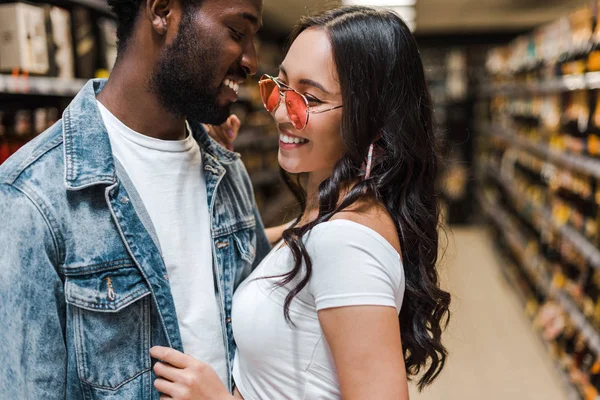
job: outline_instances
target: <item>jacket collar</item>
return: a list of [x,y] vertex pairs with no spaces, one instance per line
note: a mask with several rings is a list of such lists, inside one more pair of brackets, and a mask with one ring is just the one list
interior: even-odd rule
[[[96,103],[96,97],[104,87],[107,81],[103,79],[95,79],[87,82],[64,112],[62,118],[65,167],[65,184],[67,189],[74,191],[101,184],[109,185],[117,182],[115,164],[108,134],[101,115]],[[239,154],[228,151],[211,139],[200,122],[190,121],[190,126],[194,137],[198,143],[203,154],[203,158],[208,159],[215,168],[219,168],[223,164],[230,164],[239,159]]]

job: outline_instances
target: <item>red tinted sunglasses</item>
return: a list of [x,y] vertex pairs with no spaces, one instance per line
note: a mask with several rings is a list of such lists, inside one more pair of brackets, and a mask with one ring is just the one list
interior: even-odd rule
[[259,81],[260,91],[263,103],[267,111],[271,113],[275,111],[281,103],[281,99],[283,98],[289,118],[294,127],[299,130],[306,128],[310,114],[319,114],[337,109],[342,107],[342,105],[323,110],[315,110],[310,107],[308,99],[302,94],[290,87],[282,83],[277,78],[264,74]]

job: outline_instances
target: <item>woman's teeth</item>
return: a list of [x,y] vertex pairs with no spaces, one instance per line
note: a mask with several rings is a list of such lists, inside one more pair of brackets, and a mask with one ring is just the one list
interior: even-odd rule
[[233,90],[236,94],[239,94],[239,84],[235,82],[228,79],[226,79],[223,81],[223,85],[228,87]]
[[279,138],[281,142],[291,144],[301,144],[306,143],[309,141],[306,139],[297,137],[293,137],[282,134],[280,134]]

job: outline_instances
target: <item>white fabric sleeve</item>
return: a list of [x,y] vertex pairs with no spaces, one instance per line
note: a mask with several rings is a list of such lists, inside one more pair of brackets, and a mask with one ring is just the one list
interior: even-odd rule
[[306,242],[307,248],[312,260],[312,275],[307,288],[314,298],[317,310],[344,306],[375,305],[395,307],[399,313],[402,303],[405,285],[403,266],[400,257],[391,244],[376,232],[360,224],[344,220],[335,220],[318,225],[312,230]]

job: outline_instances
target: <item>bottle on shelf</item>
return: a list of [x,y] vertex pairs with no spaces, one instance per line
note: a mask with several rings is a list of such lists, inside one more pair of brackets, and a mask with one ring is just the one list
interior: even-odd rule
[[586,259],[574,250],[570,243],[562,240],[560,249],[561,259],[560,263],[556,264],[559,267],[555,269],[552,283],[554,288],[568,293],[572,300],[581,307],[584,298],[583,293],[583,287],[586,281],[587,275],[587,266]]
[[568,19],[569,29],[569,33],[568,37],[570,41],[567,46],[565,57],[561,67],[562,75],[581,75],[586,72],[588,61],[588,55],[591,49],[591,42],[593,31],[593,14],[591,8],[585,7],[572,14]]
[[595,400],[599,394],[600,390],[600,357],[596,356],[596,360],[588,371],[589,379],[589,384],[584,389],[584,400]]
[[[590,119],[589,130],[588,128],[587,146],[588,154],[592,157],[600,157],[600,90],[594,90],[592,95],[593,99],[593,113]],[[600,56],[600,50],[599,52],[599,58]]]
[[552,208],[566,217],[557,221],[562,224],[566,223],[582,234],[593,243],[598,242],[598,206],[595,200],[595,196],[591,184],[592,178],[581,175],[579,176],[573,174],[568,171],[563,171],[560,173],[562,185],[552,192]]
[[573,385],[577,388],[577,392],[582,396],[585,392],[585,388],[589,383],[589,377],[588,372],[594,360],[593,354],[590,349],[585,339],[580,335],[576,344],[574,353],[571,364],[568,368],[568,377]]
[[597,1],[594,1],[591,10],[593,21],[594,28],[593,33],[591,39],[591,46],[589,54],[587,58],[587,72],[600,72],[600,24],[598,20],[598,11],[599,9]]
[[562,120],[562,127],[561,132],[563,136],[564,144],[565,149],[572,153],[582,155],[587,153],[587,138],[590,116],[590,110],[589,99],[587,90],[579,90],[565,93],[566,105]]

